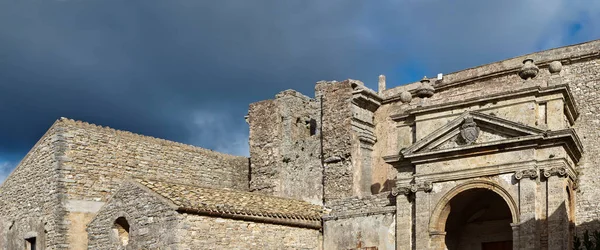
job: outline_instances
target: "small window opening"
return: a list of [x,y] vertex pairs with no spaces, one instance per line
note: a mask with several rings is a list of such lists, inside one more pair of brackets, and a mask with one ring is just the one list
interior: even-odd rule
[[115,220],[115,222],[113,228],[113,235],[121,245],[122,246],[127,246],[129,241],[129,233],[130,227],[127,221],[124,217],[120,217]]
[[309,121],[309,125],[310,135],[313,136],[315,135],[317,131],[316,132],[317,128],[317,123],[315,119],[310,119]]
[[416,131],[417,127],[416,129],[416,123],[412,123],[410,126],[411,140],[412,140],[411,143],[412,144],[416,143],[417,139]]
[[545,103],[541,103],[539,104],[538,115],[539,119],[541,124],[546,125],[547,125],[547,104]]
[[33,237],[25,239],[25,250],[35,250],[36,248],[36,237]]

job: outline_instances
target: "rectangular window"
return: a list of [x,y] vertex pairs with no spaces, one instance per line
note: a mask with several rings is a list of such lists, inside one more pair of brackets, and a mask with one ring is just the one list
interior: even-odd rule
[[36,237],[31,237],[33,238],[29,238],[25,239],[25,250],[36,250]]

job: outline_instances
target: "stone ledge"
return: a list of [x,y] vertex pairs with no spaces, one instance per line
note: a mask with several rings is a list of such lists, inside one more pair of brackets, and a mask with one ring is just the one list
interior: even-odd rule
[[357,211],[343,212],[338,214],[330,215],[323,216],[323,220],[326,221],[332,220],[345,219],[359,217],[365,217],[373,215],[386,214],[395,214],[396,212],[396,206],[388,206],[386,207],[370,209],[366,209]]

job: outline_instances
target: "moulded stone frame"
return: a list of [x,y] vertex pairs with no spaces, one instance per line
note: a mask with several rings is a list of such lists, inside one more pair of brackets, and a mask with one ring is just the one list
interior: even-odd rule
[[510,192],[500,185],[500,184],[490,180],[480,179],[476,179],[474,180],[469,180],[454,187],[448,191],[441,197],[430,216],[429,225],[429,234],[432,240],[432,246],[441,245],[443,244],[443,237],[439,237],[445,235],[445,225],[451,210],[449,202],[457,195],[466,191],[474,189],[486,189],[492,191],[502,197],[508,206],[511,213],[512,225],[519,225],[519,213],[518,206]]

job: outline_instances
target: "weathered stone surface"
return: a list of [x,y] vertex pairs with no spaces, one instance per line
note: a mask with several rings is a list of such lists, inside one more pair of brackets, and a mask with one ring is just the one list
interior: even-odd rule
[[251,173],[250,190],[277,196],[300,199],[317,204],[323,204],[323,195],[322,191],[323,179],[323,171],[320,156],[320,116],[316,101],[292,90],[287,90],[277,94],[276,99],[258,102],[250,105],[248,118],[250,129],[250,139]]
[[[129,248],[214,249],[280,249],[284,248],[317,249],[478,249],[484,244],[519,249],[564,249],[570,247],[573,234],[600,228],[599,182],[600,148],[600,57],[597,41],[534,53],[449,74],[434,82],[418,82],[376,92],[356,80],[317,82],[314,99],[292,90],[282,91],[274,99],[250,104],[249,117],[251,158],[230,156],[181,144],[65,119],[57,121],[0,188],[0,249],[24,249],[27,238],[34,237],[46,249],[119,249],[111,235],[116,217],[124,215],[131,223]],[[300,210],[318,211],[323,204],[326,212],[321,219],[313,213],[309,223],[297,209],[283,209],[282,204],[308,204]],[[131,178],[176,184],[164,186],[122,184]],[[524,58],[534,58],[535,64],[522,65]]]
[[[185,210],[173,201],[187,204],[186,200],[196,197],[187,197],[183,194],[176,195],[168,193],[168,198],[151,190],[163,192],[164,187],[149,186],[151,189],[145,188],[148,182],[144,184],[126,183],[122,187],[100,211],[88,226],[89,242],[89,249],[199,249],[203,248],[216,249],[321,249],[319,240],[320,236],[319,230],[245,220],[198,215],[192,210]],[[130,227],[128,244],[124,246],[112,230],[118,217],[125,217]],[[283,199],[273,197],[270,206],[275,207],[288,204]],[[226,201],[230,204],[221,204],[227,206],[236,206],[233,201]],[[222,212],[219,208],[213,207],[215,214]],[[223,215],[230,214],[224,210]]]

